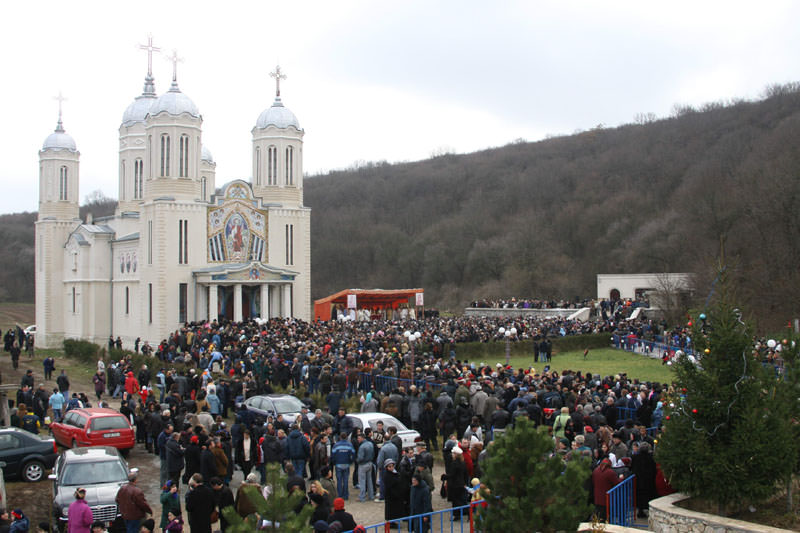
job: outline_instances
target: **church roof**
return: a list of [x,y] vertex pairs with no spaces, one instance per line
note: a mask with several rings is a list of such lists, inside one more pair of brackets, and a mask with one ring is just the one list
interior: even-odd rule
[[261,113],[257,120],[256,128],[263,129],[269,126],[274,126],[278,128],[283,129],[290,127],[300,130],[299,122],[293,112],[284,106],[279,95],[277,96],[272,106]]
[[82,224],[80,227],[91,233],[106,234],[114,234],[115,232],[110,226],[104,225],[86,224]]
[[133,241],[138,240],[140,237],[139,231],[135,233],[129,234],[116,239],[115,238],[115,242],[120,242]]

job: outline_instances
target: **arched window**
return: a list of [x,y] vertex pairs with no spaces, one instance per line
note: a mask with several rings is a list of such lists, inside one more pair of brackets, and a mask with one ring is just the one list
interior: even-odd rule
[[66,166],[61,166],[59,170],[59,200],[68,200],[68,170]]
[[256,147],[255,152],[255,162],[256,166],[255,173],[255,185],[261,185],[261,154],[260,147]]
[[294,147],[290,146],[286,148],[286,185],[293,185],[293,148]]
[[143,162],[141,158],[137,158],[134,162],[134,199],[141,199],[143,195]]
[[270,146],[268,149],[268,185],[277,185],[277,148],[274,146]]
[[179,177],[188,177],[189,173],[189,137],[186,135],[181,135],[179,142],[179,153],[180,157],[179,166]]
[[166,134],[161,134],[161,147],[160,172],[160,176],[164,177],[169,176],[170,142],[170,137]]
[[201,176],[201,196],[203,200],[203,201],[207,201],[207,179],[204,175],[202,178]]

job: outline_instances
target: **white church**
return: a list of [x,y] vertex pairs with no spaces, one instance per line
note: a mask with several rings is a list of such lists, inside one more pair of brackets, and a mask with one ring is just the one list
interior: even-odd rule
[[119,201],[114,216],[82,221],[79,217],[79,152],[75,141],[63,128],[60,108],[57,129],[46,138],[39,154],[39,208],[36,229],[35,275],[37,346],[58,347],[65,338],[78,338],[104,344],[110,336],[122,338],[124,346],[130,348],[137,337],[154,345],[185,323],[199,320],[289,317],[310,320],[310,208],[303,206],[303,132],[294,114],[283,105],[280,96],[280,67],[272,75],[276,80],[276,96],[273,104],[259,115],[252,131],[252,181],[234,180],[216,188],[216,164],[202,140],[202,116],[193,101],[179,89],[176,74],[177,57],[173,56],[173,79],[169,90],[157,96],[152,71],[152,39],[147,46],[148,69],[143,92],[125,109],[119,129]]

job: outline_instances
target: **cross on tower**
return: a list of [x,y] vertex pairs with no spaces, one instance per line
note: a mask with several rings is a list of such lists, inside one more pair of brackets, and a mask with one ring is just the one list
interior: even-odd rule
[[63,96],[60,90],[58,95],[52,98],[58,102],[58,130],[63,130],[62,121],[62,103],[68,99]]
[[138,45],[139,49],[146,50],[148,55],[148,76],[152,78],[152,56],[153,52],[160,52],[161,48],[153,46],[153,39],[152,34],[148,34],[148,45]]
[[281,72],[281,69],[279,65],[277,65],[275,71],[270,73],[270,77],[275,78],[276,82],[276,97],[280,97],[280,81],[287,79],[287,76]]
[[172,81],[176,83],[177,77],[177,65],[179,62],[183,62],[183,58],[180,58],[177,54],[177,50],[173,49],[172,56],[167,56],[167,60],[171,61],[173,64],[173,77]]

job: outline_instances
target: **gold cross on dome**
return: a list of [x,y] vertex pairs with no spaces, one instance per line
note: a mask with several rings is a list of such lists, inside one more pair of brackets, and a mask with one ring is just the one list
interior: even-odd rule
[[281,72],[281,69],[279,65],[277,65],[274,72],[270,72],[270,77],[275,78],[276,82],[276,97],[280,97],[280,81],[287,79],[287,76]]

